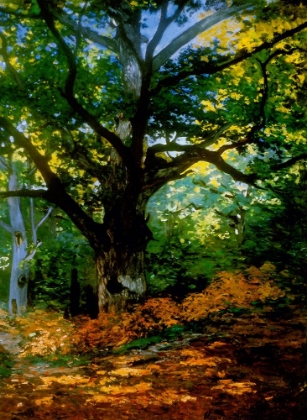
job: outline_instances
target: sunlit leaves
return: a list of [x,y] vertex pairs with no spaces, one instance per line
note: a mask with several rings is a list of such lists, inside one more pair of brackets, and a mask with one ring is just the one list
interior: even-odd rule
[[265,264],[260,270],[254,267],[245,276],[240,273],[234,275],[227,273],[220,273],[219,278],[214,281],[203,293],[191,295],[185,299],[183,306],[189,320],[198,319],[206,316],[211,312],[227,309],[229,305],[236,307],[242,306],[246,308],[251,306],[252,302],[259,301],[265,303],[266,299],[277,299],[285,296],[285,292],[279,289],[270,278],[270,272],[267,272]]
[[178,324],[178,320],[180,317],[180,310],[172,300],[168,298],[158,298],[154,299],[150,299],[143,305],[135,306],[133,314],[125,313],[119,316],[107,314],[100,314],[98,320],[89,320],[85,322],[80,319],[80,325],[74,337],[74,344],[77,350],[84,352],[92,351],[95,348],[102,348],[108,346],[120,346],[133,339],[141,337],[146,337],[150,334],[159,333],[165,328]]
[[272,5],[260,13],[260,19],[253,15],[241,16],[238,20],[234,19],[223,22],[198,37],[202,44],[210,45],[212,49],[216,48],[222,52],[226,50],[230,50],[237,51],[242,49],[250,51],[262,42],[271,40],[275,36],[304,22],[306,16],[306,12],[303,7],[299,8],[279,7],[281,6],[276,4],[276,8]]

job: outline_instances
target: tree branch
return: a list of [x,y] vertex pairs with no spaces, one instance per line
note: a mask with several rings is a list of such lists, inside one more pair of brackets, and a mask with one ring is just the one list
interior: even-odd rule
[[62,95],[75,112],[79,114],[88,125],[98,134],[106,139],[115,149],[119,155],[127,165],[131,164],[129,149],[124,145],[118,136],[101,125],[77,100],[74,95],[74,86],[77,75],[77,67],[74,55],[57,29],[54,22],[52,14],[49,11],[45,1],[43,0],[38,0],[38,2],[44,21],[55,38],[59,46],[64,53],[66,57],[68,65],[68,73],[65,85],[65,89]]
[[0,117],[0,124],[9,134],[13,136],[15,140],[18,145],[26,150],[35,165],[42,175],[46,183],[48,188],[61,183],[56,174],[52,172],[49,166],[47,157],[42,155],[38,151],[33,145],[29,139],[27,138],[12,125],[6,118]]
[[248,135],[244,138],[236,142],[235,142],[228,144],[228,143],[220,147],[217,151],[218,155],[222,155],[225,151],[237,148],[239,148],[246,145],[246,144],[250,144],[253,142],[254,142],[253,134],[249,135],[249,132]]
[[77,29],[75,35],[75,50],[73,54],[74,55],[74,59],[76,59],[79,47],[80,47],[82,37],[81,35],[81,31],[82,25],[81,25],[83,13],[84,9],[85,11],[86,4],[86,2],[82,10],[82,11],[79,15],[77,26]]
[[10,233],[12,234],[13,233],[13,229],[8,225],[2,221],[0,219],[0,226]]
[[[307,28],[307,21],[299,25],[295,28],[286,31],[274,37],[271,41],[267,41],[256,47],[251,51],[242,50],[238,52],[234,57],[225,62],[225,57],[220,57],[223,62],[214,64],[205,62],[195,68],[191,69],[192,70],[183,71],[176,75],[166,77],[158,82],[157,86],[153,90],[152,88],[152,93],[155,94],[159,92],[163,87],[168,87],[177,85],[181,81],[186,78],[190,76],[194,76],[206,74],[214,74],[239,63],[266,49],[269,49],[279,42],[292,36]],[[290,52],[283,51],[284,54],[288,54]],[[281,52],[283,50],[277,50]]]
[[192,165],[200,161],[211,163],[216,166],[216,168],[223,172],[228,174],[236,181],[242,182],[259,188],[255,184],[257,178],[256,174],[245,174],[228,164],[220,155],[217,151],[211,151],[194,145],[185,153],[175,158],[170,162],[165,162],[159,167],[147,167],[144,174],[144,185],[143,189],[146,193],[151,194],[156,191],[167,182],[173,180],[180,178],[187,175],[183,173]]
[[165,144],[159,143],[158,143],[152,146],[147,149],[147,158],[151,158],[153,156],[157,153],[166,152],[187,152],[191,151],[196,148],[196,145],[192,145],[190,144],[182,145],[174,142],[170,142]]
[[0,31],[0,37],[2,42],[2,46],[0,50],[0,53],[2,56],[6,66],[6,69],[21,90],[24,90],[24,86],[23,82],[18,73],[11,64],[9,60],[9,58],[7,50],[7,41],[5,36]]
[[40,189],[36,190],[27,190],[7,191],[0,191],[0,198],[19,197],[23,197],[42,198],[48,200],[50,199],[48,192],[48,190]]
[[4,157],[2,156],[0,156],[0,168],[2,171],[6,171],[9,170],[10,167],[8,163]]
[[46,213],[41,219],[36,226],[35,228],[36,232],[40,226],[45,222],[50,215],[53,210],[53,207],[49,207]]
[[295,156],[283,162],[278,164],[272,165],[269,167],[274,171],[281,170],[289,167],[302,160],[303,160],[307,159],[307,153],[303,153],[303,154]]
[[235,13],[240,12],[249,8],[254,4],[252,3],[248,3],[244,5],[231,7],[223,9],[207,17],[196,23],[177,37],[170,42],[170,44],[161,51],[154,57],[153,62],[153,70],[156,71],[174,54],[182,47],[194,39],[199,34],[208,30],[215,25],[229,18],[233,17]]
[[174,12],[173,15],[168,18],[168,21],[171,23],[175,21],[180,15],[184,8],[189,2],[189,0],[181,0],[176,2],[177,4],[177,8]]
[[[152,146],[147,149],[147,157],[150,161],[156,153],[165,152],[191,152],[200,148],[204,149],[214,144],[225,131],[232,126],[232,123],[227,123],[218,130],[208,136],[209,137],[196,144],[191,144],[183,145],[173,142],[167,141],[166,144],[159,143]],[[237,147],[243,144],[240,142],[235,145],[233,144],[229,147],[232,148]]]
[[245,174],[230,165],[220,156],[218,152],[205,150],[199,152],[198,160],[193,156],[194,163],[202,160],[215,165],[217,169],[223,172],[228,174],[236,181],[243,182],[247,184],[254,185],[256,180],[256,174]]
[[152,59],[154,52],[155,49],[162,37],[164,33],[168,26],[167,11],[167,6],[168,6],[167,2],[164,2],[161,7],[160,10],[161,12],[159,24],[157,29],[154,35],[148,44],[146,51],[146,53],[145,60],[148,62]]
[[203,140],[200,144],[203,148],[208,147],[212,145],[221,137],[224,132],[228,130],[233,124],[231,123],[227,123],[215,132],[210,134],[207,139]]
[[147,47],[145,60],[148,62],[152,59],[154,52],[156,48],[163,36],[166,30],[173,21],[178,18],[182,11],[187,1],[183,1],[181,4],[177,5],[177,8],[171,17],[167,17],[168,2],[167,1],[161,5],[161,14],[159,24],[157,29],[153,37],[149,43]]
[[49,167],[47,158],[39,153],[30,141],[9,122],[4,118],[0,116],[0,126],[4,127],[14,138],[17,145],[25,149],[28,154],[46,182],[48,190],[24,190],[4,192],[0,192],[0,198],[9,197],[41,197],[59,206],[70,218],[73,222],[90,242],[94,249],[98,247],[103,243],[107,246],[110,240],[105,230],[104,225],[94,222],[82,209],[78,204],[66,191],[62,184],[60,179]]
[[37,244],[37,232],[38,228],[42,225],[49,216],[51,213],[53,209],[53,207],[49,207],[49,208],[46,213],[41,219],[35,227],[34,208],[34,201],[32,196],[30,199],[30,216],[31,224],[32,236],[32,240],[35,245]]
[[38,242],[35,246],[33,250],[25,257],[23,261],[29,261],[34,258],[35,255],[38,249],[42,244],[42,242]]
[[52,12],[56,19],[64,25],[73,31],[77,34],[78,32],[85,38],[99,45],[112,51],[117,54],[118,52],[118,48],[117,43],[114,39],[98,34],[94,31],[89,28],[84,27],[75,22],[71,19],[65,14],[59,14],[55,12]]
[[275,51],[263,62],[256,58],[256,60],[260,67],[263,77],[263,88],[259,91],[263,94],[260,102],[259,117],[259,121],[252,128],[244,139],[238,141],[233,143],[224,145],[217,150],[218,154],[223,154],[227,150],[241,147],[247,144],[255,143],[255,139],[254,137],[256,132],[259,131],[265,127],[266,123],[265,107],[268,99],[269,85],[269,81],[267,71],[267,66],[273,59],[279,55],[290,55],[298,49],[293,47],[290,51],[286,51],[279,49]]

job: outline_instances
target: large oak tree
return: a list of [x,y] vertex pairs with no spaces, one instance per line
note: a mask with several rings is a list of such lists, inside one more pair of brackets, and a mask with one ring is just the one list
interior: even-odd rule
[[[41,175],[41,188],[0,193],[2,197],[15,196],[41,197],[61,208],[86,237],[95,253],[98,278],[100,310],[118,310],[145,295],[144,254],[150,235],[144,210],[148,199],[167,182],[181,177],[190,166],[199,161],[209,162],[238,181],[255,184],[260,176],[255,170],[261,166],[261,177],[269,176],[270,172],[286,167],[307,156],[301,148],[284,147],[285,140],[281,135],[270,142],[266,127],[278,125],[272,106],[274,94],[279,98],[278,81],[271,74],[271,66],[298,76],[295,90],[301,90],[303,82],[301,61],[290,70],[287,58],[293,54],[304,56],[304,37],[307,20],[304,8],[293,9],[281,2],[207,2],[186,0],[128,1],[105,1],[91,0],[85,3],[74,1],[38,0],[30,2],[0,2],[1,74],[0,133],[3,156],[17,150],[34,163]],[[227,161],[227,152],[235,149],[247,156],[252,145],[262,151],[277,146],[278,153],[269,154],[273,161],[272,165],[265,160],[268,171],[263,171],[263,158],[253,172],[244,173]],[[249,63],[249,79],[245,78],[245,95],[236,93],[239,81],[232,91],[230,76],[241,63]],[[271,19],[279,19],[278,28],[266,34],[250,35],[251,27]],[[225,47],[219,39],[220,30],[228,27],[227,21],[237,25],[229,35],[232,40]],[[288,114],[285,102],[292,96],[282,87],[284,95],[278,106],[283,106],[282,115]],[[228,111],[215,114],[209,113],[213,103]],[[247,46],[239,42],[241,34],[254,39]],[[220,98],[224,84],[225,100]],[[246,84],[251,88],[248,94]]]

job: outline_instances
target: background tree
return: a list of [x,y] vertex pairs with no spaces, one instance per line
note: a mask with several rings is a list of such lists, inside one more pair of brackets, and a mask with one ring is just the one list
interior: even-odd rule
[[[210,162],[237,181],[254,184],[258,176],[263,179],[270,177],[272,172],[306,157],[303,127],[301,131],[302,142],[298,144],[286,138],[298,117],[294,102],[303,88],[303,69],[306,21],[305,10],[299,7],[292,9],[280,3],[253,2],[240,4],[225,2],[170,1],[162,0],[155,2],[115,1],[63,2],[37,0],[22,9],[17,2],[1,10],[2,43],[1,106],[0,126],[4,142],[10,135],[14,143],[36,166],[42,177],[42,188],[34,191],[1,193],[2,197],[22,195],[47,199],[65,212],[88,240],[95,254],[99,288],[99,306],[101,310],[121,309],[131,300],[141,298],[145,294],[144,251],[151,236],[145,216],[146,203],[151,196],[169,181],[177,179],[192,165],[199,161]],[[249,156],[249,173],[237,168],[227,157],[230,150]],[[251,37],[250,28],[267,20],[274,30]],[[225,36],[217,31],[228,19],[239,24],[230,29],[229,43],[224,47]],[[208,33],[208,38],[199,40],[198,45],[191,44],[198,35]],[[98,208],[104,218],[98,220],[92,217]],[[275,147],[277,153],[256,158]]]
[[[42,244],[37,240],[37,230],[44,222],[48,217],[52,209],[51,207],[37,224],[35,220],[35,212],[33,199],[30,197],[29,210],[32,241],[30,246],[28,246],[28,241],[25,222],[19,197],[8,197],[9,220],[8,224],[0,219],[0,226],[10,233],[12,238],[12,248],[11,269],[9,293],[9,313],[20,314],[27,308],[28,286],[30,270],[30,262],[34,257],[38,247]],[[8,180],[8,192],[17,191],[23,186],[20,180],[20,171],[18,175],[17,162],[10,161],[2,156],[0,159],[0,170],[6,173]],[[19,167],[21,162],[19,161]]]
[[[35,262],[31,270],[30,295],[31,304],[36,307],[44,307],[48,306],[62,311],[69,311],[71,315],[75,315],[81,311],[90,315],[97,314],[97,283],[93,253],[87,241],[73,225],[63,212],[56,208],[50,216],[40,231],[40,237],[43,243],[36,253]],[[80,294],[76,293],[80,287]]]

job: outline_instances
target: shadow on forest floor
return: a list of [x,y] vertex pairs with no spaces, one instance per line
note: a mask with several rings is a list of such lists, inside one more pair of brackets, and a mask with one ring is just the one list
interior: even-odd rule
[[[306,337],[307,312],[306,304],[293,300],[291,304],[264,305],[254,311],[220,310],[192,329],[187,328],[178,336],[158,342],[153,341],[146,347],[128,349],[120,346],[123,351],[102,350],[83,356],[71,353],[66,348],[65,340],[73,335],[74,322],[63,320],[59,314],[45,313],[44,330],[37,328],[43,321],[37,319],[35,327],[29,321],[20,319],[10,320],[5,312],[1,312],[0,323],[1,340],[0,355],[1,366],[0,405],[0,416],[2,420],[43,419],[96,420],[153,419],[192,420],[215,419],[287,420],[307,418],[307,392]],[[35,346],[28,345],[35,339]],[[46,342],[50,348],[46,352]],[[61,344],[65,351],[60,352]]]

